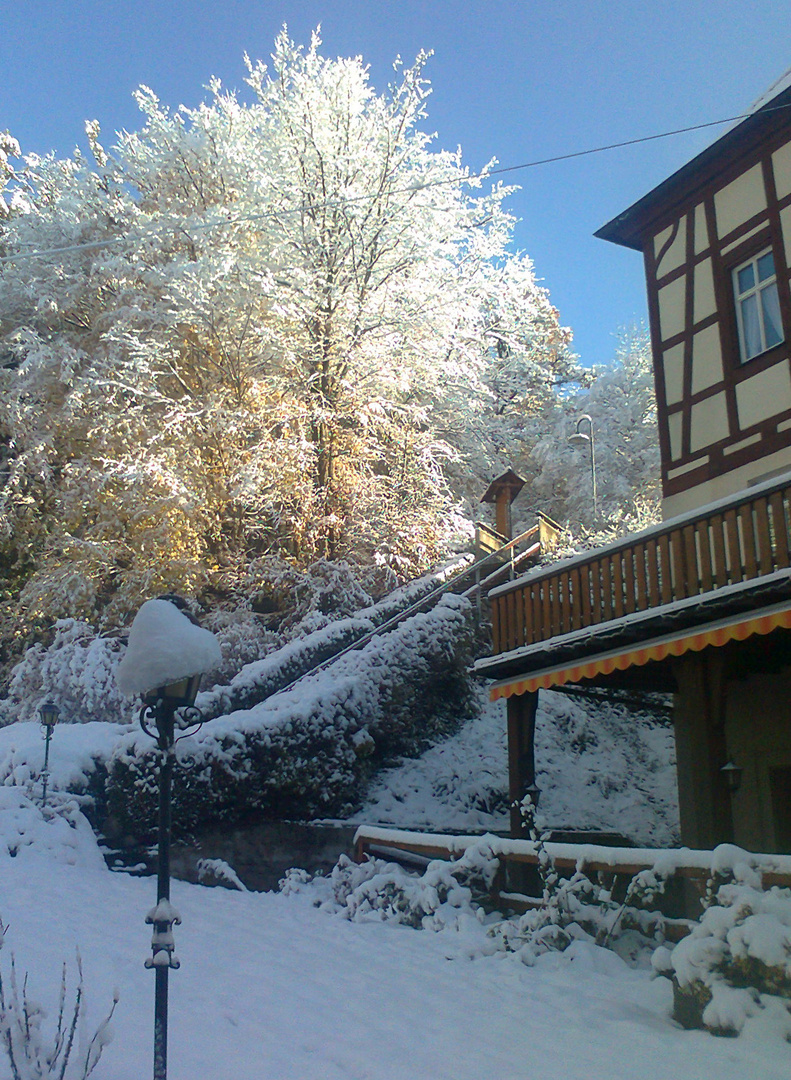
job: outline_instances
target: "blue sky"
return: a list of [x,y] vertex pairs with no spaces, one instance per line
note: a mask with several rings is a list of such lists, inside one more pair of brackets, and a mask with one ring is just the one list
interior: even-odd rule
[[[310,0],[271,2],[256,0],[134,0],[5,0],[0,19],[0,130],[9,129],[27,151],[69,154],[76,143],[84,145],[83,120],[99,119],[107,146],[114,131],[139,126],[131,91],[144,82],[168,105],[196,105],[212,75],[243,92],[242,53],[266,60],[275,35],[285,21],[294,40],[305,42],[320,22],[325,55],[363,55],[377,89],[385,89],[396,54],[410,61],[421,48],[435,50],[427,71],[433,85],[428,124],[442,148],[462,147],[465,162],[474,170],[494,157],[507,166],[741,114],[791,63],[791,0],[661,0],[549,0],[454,0]],[[709,130],[514,173],[510,179],[522,186],[508,204],[519,218],[514,245],[531,256],[585,364],[606,362],[614,352],[618,329],[646,317],[641,256],[592,238],[593,232],[694,155],[723,129]]]

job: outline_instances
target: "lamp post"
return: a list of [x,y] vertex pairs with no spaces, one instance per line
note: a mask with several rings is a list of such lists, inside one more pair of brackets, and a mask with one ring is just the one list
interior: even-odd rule
[[[594,439],[592,419],[589,414],[582,414],[577,420],[575,433],[568,437],[568,442],[578,444],[590,444],[590,460],[594,519],[598,518],[598,505],[597,492]],[[586,421],[588,425],[588,433],[581,432],[580,427]]]
[[117,670],[116,679],[119,689],[127,696],[141,694],[143,699],[140,715],[141,729],[155,740],[159,756],[157,903],[148,913],[146,922],[153,925],[151,956],[146,959],[145,966],[155,971],[154,1060],[153,1080],[167,1080],[168,1006],[168,973],[181,965],[174,952],[173,927],[182,920],[170,901],[171,793],[176,743],[202,724],[201,714],[194,704],[202,674],[221,663],[220,647],[214,635],[199,626],[186,611],[186,603],[178,597],[169,595],[143,603],[132,624],[127,650]]
[[42,772],[43,789],[42,794],[42,806],[46,806],[49,771],[48,765],[49,761],[50,740],[59,715],[59,708],[49,699],[40,706],[39,712],[45,735],[45,747],[44,766]]
[[[147,914],[146,923],[153,924],[152,955],[144,965],[155,970],[154,1080],[167,1080],[168,1009],[168,977],[170,969],[178,969],[180,963],[174,952],[173,926],[181,922],[180,916],[170,902],[170,855],[172,818],[171,809],[172,778],[175,755],[176,731],[202,723],[200,713],[194,706],[201,675],[197,674],[157,688],[144,696],[140,717],[141,728],[155,740],[160,753],[159,776],[157,892],[157,905]],[[155,724],[156,732],[151,730],[149,723]]]

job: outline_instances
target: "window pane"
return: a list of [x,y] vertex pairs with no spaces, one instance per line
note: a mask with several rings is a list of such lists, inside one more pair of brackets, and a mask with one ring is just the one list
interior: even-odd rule
[[759,317],[757,302],[757,298],[755,294],[740,303],[741,308],[742,324],[745,348],[745,360],[753,357],[763,351],[761,339]]
[[737,271],[738,281],[738,290],[740,294],[754,287],[755,283],[754,269],[754,265],[751,263]]
[[760,291],[767,349],[783,341],[783,334],[780,313],[777,286],[774,282]]
[[758,277],[759,281],[763,281],[774,276],[774,264],[772,252],[768,252],[757,259]]

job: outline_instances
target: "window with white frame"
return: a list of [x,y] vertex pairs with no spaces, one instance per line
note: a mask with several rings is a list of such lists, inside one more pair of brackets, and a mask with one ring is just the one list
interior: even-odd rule
[[736,309],[741,361],[746,362],[784,341],[773,253],[768,247],[733,269],[733,286]]

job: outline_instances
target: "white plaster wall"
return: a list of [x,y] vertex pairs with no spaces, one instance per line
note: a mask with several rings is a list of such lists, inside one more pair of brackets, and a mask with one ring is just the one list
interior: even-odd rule
[[761,166],[759,162],[714,195],[718,235],[722,238],[757,213],[766,208],[766,196]]
[[700,203],[695,209],[694,214],[694,246],[695,254],[702,254],[709,246],[709,241],[708,228],[704,204]]
[[736,389],[737,406],[740,428],[747,428],[791,407],[791,375],[787,361],[782,361],[737,384]]
[[768,455],[760,460],[730,471],[715,478],[711,481],[672,496],[663,500],[662,508],[663,518],[667,519],[695,509],[706,504],[746,489],[764,478],[791,469],[791,446],[774,454]]
[[712,444],[728,437],[729,433],[726,399],[725,392],[720,392],[698,403],[691,408],[690,452],[694,453]]
[[723,369],[719,325],[716,323],[693,335],[692,370],[692,393],[695,394],[723,380]]
[[684,344],[679,344],[665,351],[663,357],[666,401],[668,405],[676,404],[682,400],[683,390],[683,376]]
[[772,159],[775,184],[778,198],[782,198],[791,193],[791,140],[774,153]]
[[684,274],[658,291],[660,326],[660,334],[663,341],[668,339],[684,330],[686,274]]
[[712,266],[710,258],[695,265],[694,274],[694,295],[693,318],[695,324],[716,312],[716,306]]
[[[680,220],[677,236],[662,258],[657,266],[657,277],[663,276],[680,266],[685,261],[686,249],[686,217]],[[674,226],[670,226],[657,235],[654,239],[654,254],[656,258],[670,235]]]

